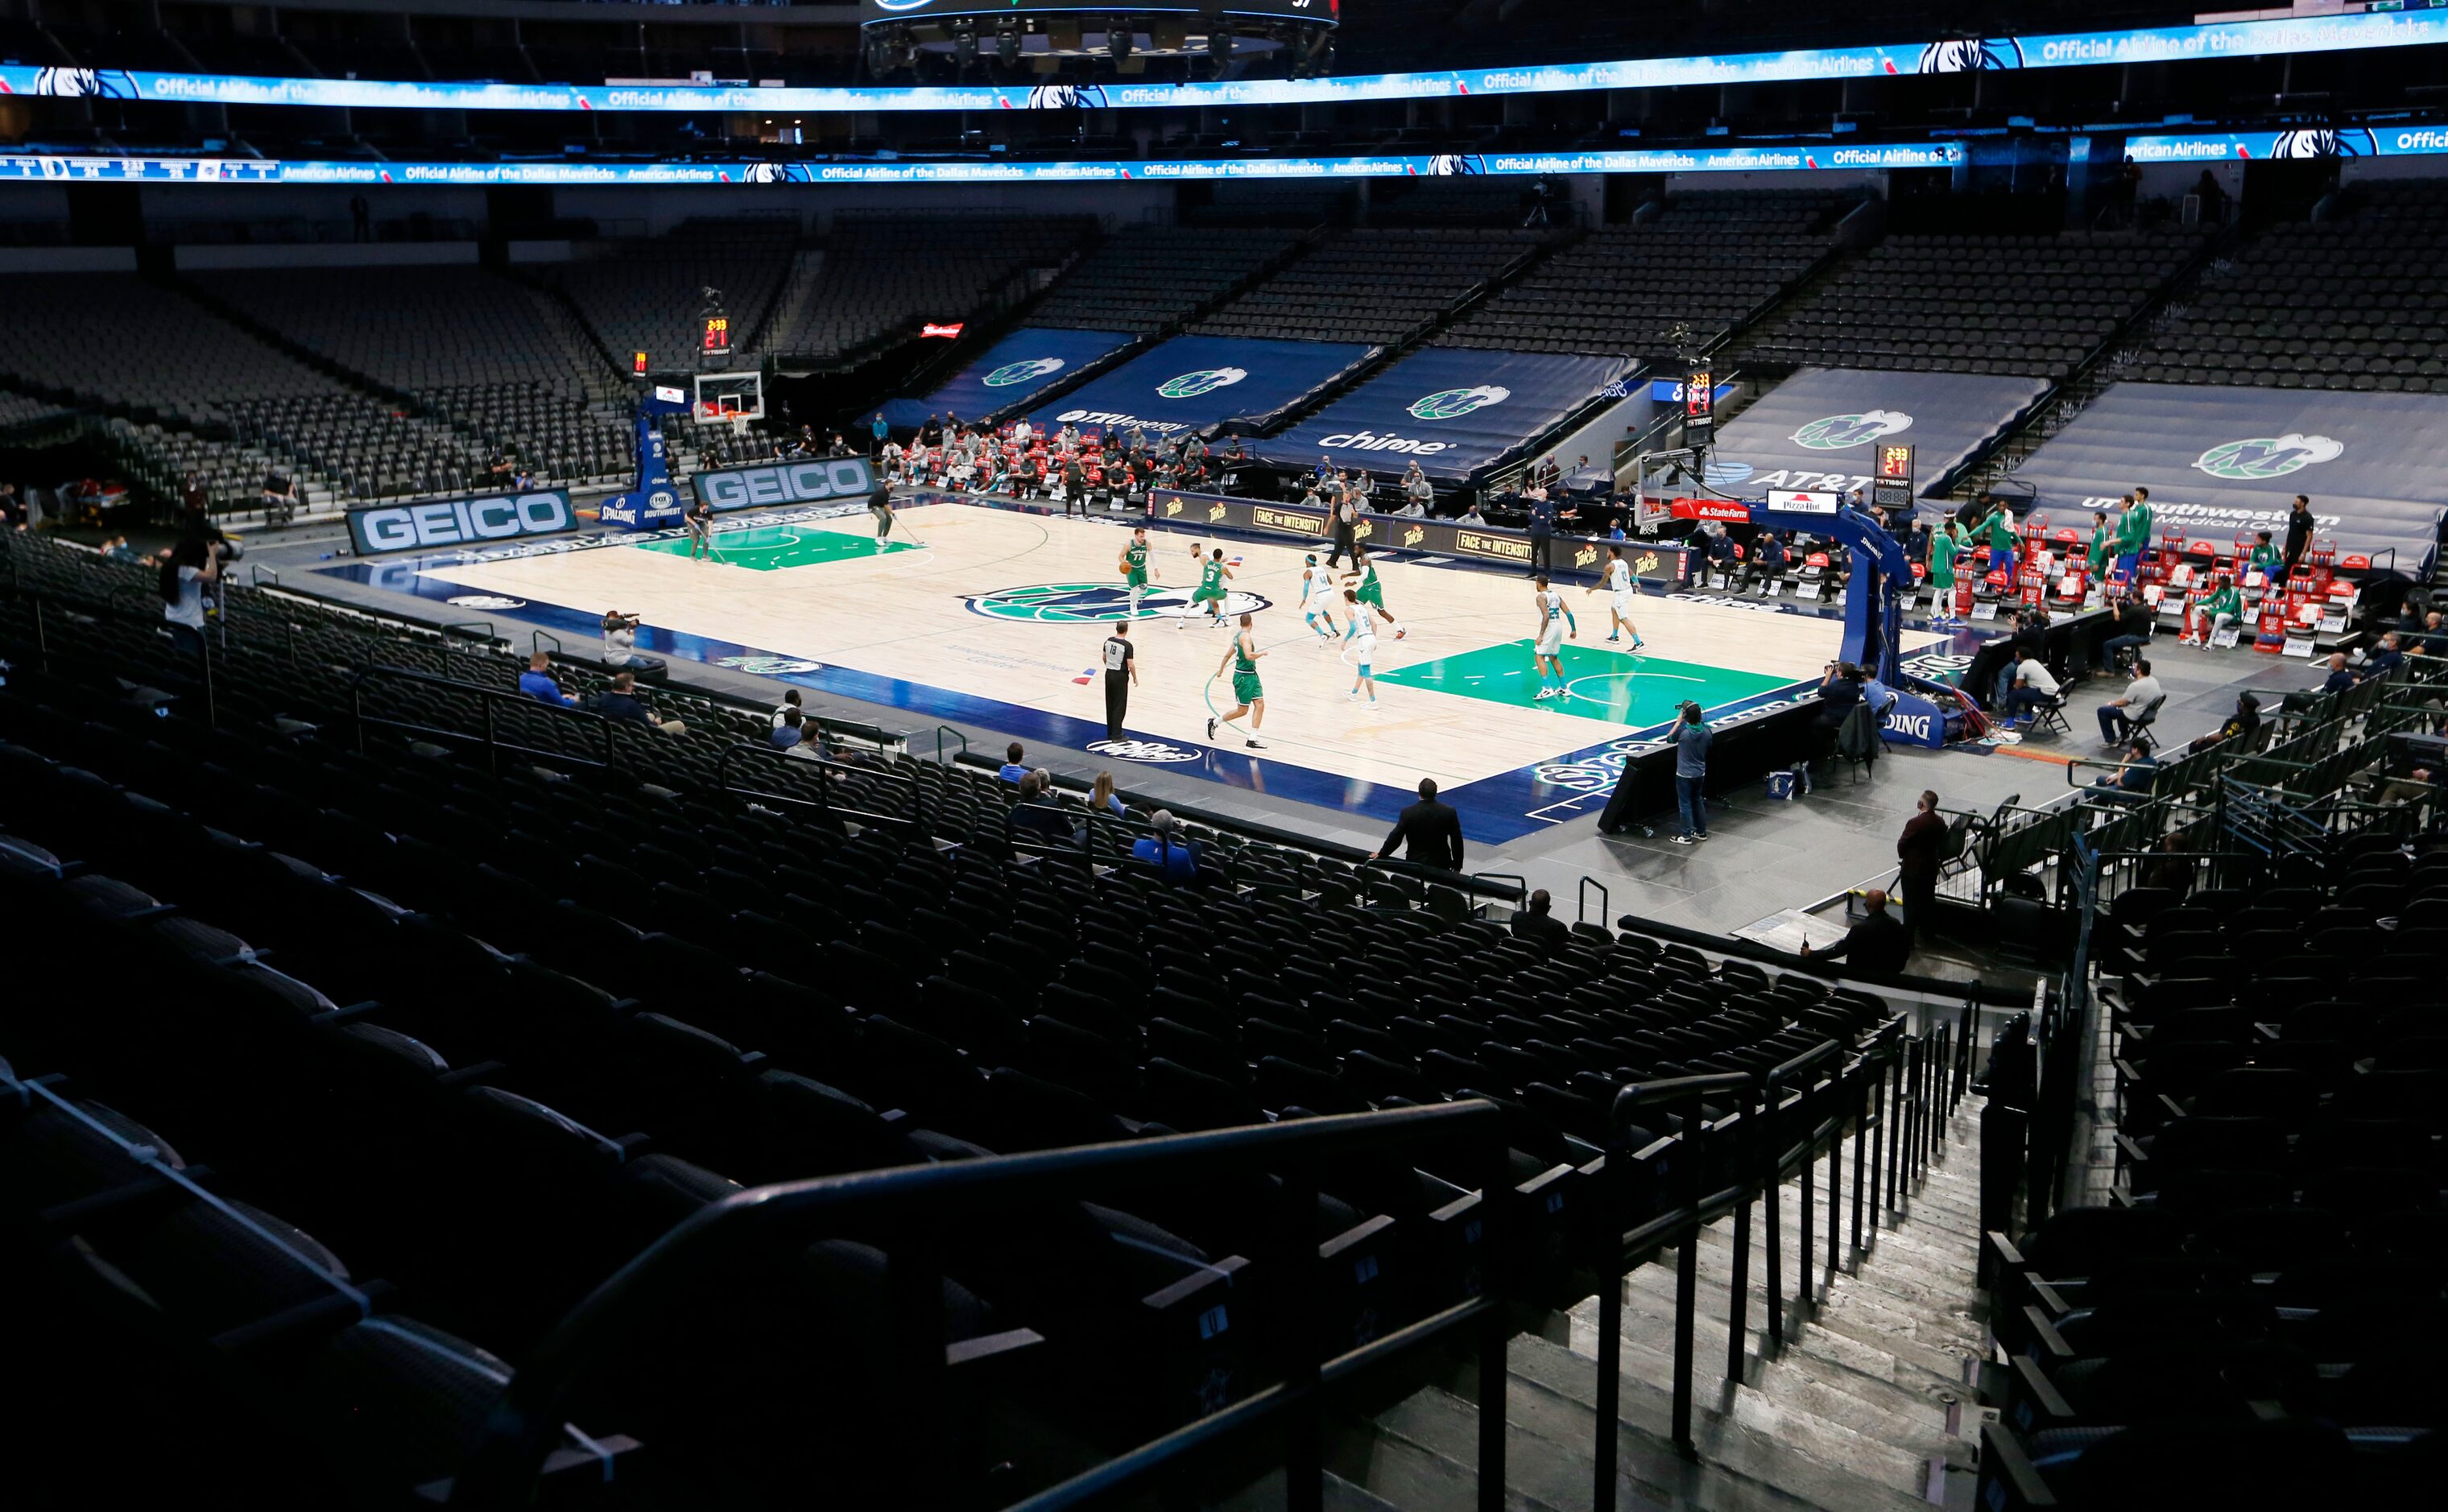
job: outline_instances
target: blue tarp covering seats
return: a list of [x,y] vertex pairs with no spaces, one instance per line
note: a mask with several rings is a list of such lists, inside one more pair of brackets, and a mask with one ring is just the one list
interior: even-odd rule
[[2285,513],[2299,491],[2310,497],[2320,536],[2335,540],[2341,556],[2371,556],[2374,565],[2429,578],[2448,492],[2448,395],[2269,390],[2124,382],[2113,386],[2025,462],[2016,476],[2036,489],[2036,506],[2082,529],[2092,508],[2106,507],[2135,485],[2148,487],[2158,530],[2186,526],[2190,539],[2228,550],[2241,534],[2267,527],[2283,542]]
[[1140,338],[1128,333],[1024,327],[1004,338],[923,399],[894,399],[882,406],[889,424],[904,428],[919,426],[928,416],[952,413],[969,421],[1023,405],[1041,392],[1076,374],[1080,370]]
[[1413,459],[1433,481],[1459,483],[1521,453],[1632,366],[1620,356],[1519,354],[1477,349],[1427,348],[1406,358],[1258,450],[1263,460],[1298,467],[1325,454],[1338,465],[1397,473]]
[[1136,422],[1152,441],[1224,424],[1253,431],[1271,426],[1367,360],[1377,349],[1353,343],[1180,336],[1131,359],[1030,416],[1034,425],[1056,428],[1068,421],[1085,428],[1124,431]]
[[1755,499],[1765,489],[1846,491],[1865,485],[1871,471],[1875,444],[1883,440],[1916,446],[1916,480],[1924,496],[1932,496],[1948,474],[2005,430],[2046,391],[2045,381],[2026,376],[1805,368],[1753,402],[1722,428],[1708,462],[1707,480],[1717,488]]

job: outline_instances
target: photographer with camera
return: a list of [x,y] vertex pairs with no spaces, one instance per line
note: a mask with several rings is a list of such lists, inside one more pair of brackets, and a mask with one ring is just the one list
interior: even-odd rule
[[607,611],[602,621],[602,662],[614,672],[628,671],[642,680],[660,682],[667,677],[667,664],[663,659],[635,652],[635,632],[641,621],[641,615],[616,610]]

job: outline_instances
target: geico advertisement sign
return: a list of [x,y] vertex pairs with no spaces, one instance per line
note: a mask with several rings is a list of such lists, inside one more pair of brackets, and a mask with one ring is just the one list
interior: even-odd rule
[[361,555],[424,547],[470,545],[566,530],[576,523],[568,492],[563,490],[545,491],[354,510],[348,516],[354,547]]
[[719,510],[866,495],[872,488],[872,473],[865,458],[833,458],[793,461],[731,471],[699,473],[695,480],[697,497]]

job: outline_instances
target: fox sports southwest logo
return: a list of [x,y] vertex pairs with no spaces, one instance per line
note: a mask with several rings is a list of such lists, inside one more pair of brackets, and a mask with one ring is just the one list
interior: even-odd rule
[[2259,481],[2283,477],[2310,466],[2336,459],[2344,450],[2343,442],[2317,434],[2290,433],[2277,437],[2242,439],[2215,446],[2203,452],[2191,466],[2216,478],[2237,481]]
[[[1135,615],[1127,588],[1118,583],[1060,583],[1009,588],[964,597],[969,611],[999,620],[1064,624],[1100,623],[1125,619],[1180,619],[1208,613],[1206,604],[1193,604],[1188,586],[1153,585],[1143,594]],[[1228,618],[1268,609],[1272,600],[1228,587],[1221,610]]]
[[1195,397],[1238,383],[1248,376],[1246,370],[1231,367],[1220,367],[1180,374],[1160,385],[1156,392],[1158,396],[1169,399]]
[[1471,388],[1444,390],[1415,399],[1407,408],[1410,414],[1424,420],[1447,420],[1464,415],[1485,407],[1505,402],[1510,396],[1509,389],[1499,386],[1481,386]]
[[1875,411],[1821,417],[1799,428],[1789,439],[1806,449],[1832,450],[1852,448],[1910,429],[1914,417],[1903,411]]
[[1066,365],[1061,357],[1047,356],[1022,360],[1001,366],[986,374],[983,381],[985,387],[999,388],[1022,383],[1057,373]]

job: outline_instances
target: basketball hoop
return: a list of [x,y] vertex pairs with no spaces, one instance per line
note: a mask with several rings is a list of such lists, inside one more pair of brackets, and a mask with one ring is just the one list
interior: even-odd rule
[[731,433],[736,437],[744,437],[748,432],[751,418],[744,412],[735,410],[730,411],[724,416],[728,421]]

